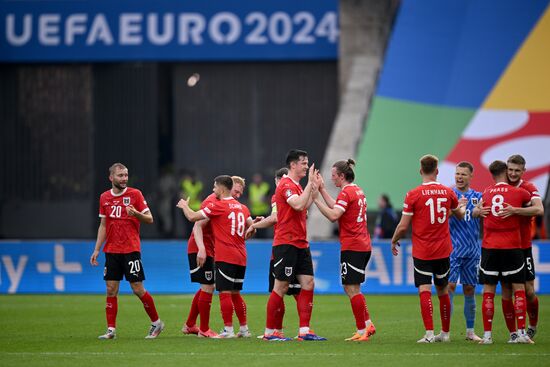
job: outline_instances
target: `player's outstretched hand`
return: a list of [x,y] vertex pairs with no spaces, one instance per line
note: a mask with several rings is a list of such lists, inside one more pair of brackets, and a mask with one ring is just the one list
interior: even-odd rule
[[253,221],[253,223],[256,223],[266,218],[262,216],[256,216]]
[[468,202],[468,199],[462,195],[461,196],[459,200],[458,199],[459,205],[459,206],[463,207],[467,207],[466,206]]
[[92,255],[91,254],[90,263],[93,266],[97,266],[98,264],[97,258],[99,254],[99,251],[94,251]]
[[310,181],[315,182],[315,165],[314,163],[310,166],[308,176],[308,182]]
[[391,246],[392,254],[395,256],[397,256],[399,252],[398,248],[396,247],[400,247],[400,245],[399,241],[395,241],[397,242],[392,242]]
[[176,206],[181,209],[183,209],[185,207],[189,207],[189,198],[185,199],[180,199],[177,204]]
[[252,226],[250,226],[247,230],[245,234],[245,240],[247,240],[255,234],[257,230]]

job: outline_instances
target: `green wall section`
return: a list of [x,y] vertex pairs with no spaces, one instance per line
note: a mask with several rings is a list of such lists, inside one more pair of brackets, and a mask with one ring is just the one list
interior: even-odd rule
[[380,194],[385,193],[389,195],[394,207],[401,209],[404,196],[408,190],[420,184],[419,167],[419,158],[425,154],[435,154],[442,161],[450,152],[459,140],[462,133],[475,113],[475,109],[462,109],[407,102],[389,98],[375,97],[357,157],[356,183],[364,189],[366,195],[369,208],[374,209],[378,207],[377,201]]

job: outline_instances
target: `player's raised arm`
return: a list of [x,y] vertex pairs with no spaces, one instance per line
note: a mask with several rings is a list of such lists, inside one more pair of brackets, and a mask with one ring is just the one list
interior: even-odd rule
[[530,205],[525,207],[515,207],[504,202],[504,207],[498,214],[499,218],[500,217],[506,218],[513,215],[526,216],[544,216],[544,208],[542,204],[540,197],[535,197],[530,201]]
[[307,208],[308,204],[311,204],[311,197],[313,193],[316,189],[315,180],[315,169],[313,163],[309,169],[309,179],[308,183],[300,195],[294,195],[288,198],[287,202],[293,209],[297,211],[301,211]]
[[315,199],[315,203],[321,212],[326,218],[332,222],[336,221],[343,215],[344,211],[344,210],[336,206],[330,207],[324,202],[319,198]]
[[180,199],[177,205],[178,208],[182,209],[183,213],[188,220],[192,222],[196,222],[200,220],[204,219],[207,217],[201,212],[203,211],[193,211],[189,206],[189,198],[185,199]]

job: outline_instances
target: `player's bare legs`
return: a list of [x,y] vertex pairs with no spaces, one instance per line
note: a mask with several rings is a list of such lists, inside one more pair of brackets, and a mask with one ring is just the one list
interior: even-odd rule
[[130,282],[130,285],[134,294],[138,297],[143,304],[145,310],[149,317],[151,321],[151,327],[147,336],[145,337],[148,339],[154,339],[161,333],[164,328],[164,323],[160,319],[156,310],[154,301],[152,297],[145,289],[142,282]]
[[365,298],[360,289],[360,284],[344,284],[343,287],[345,292],[349,298],[356,323],[357,331],[354,335],[346,340],[349,341],[367,341],[369,337],[373,335],[376,331],[369,314]]

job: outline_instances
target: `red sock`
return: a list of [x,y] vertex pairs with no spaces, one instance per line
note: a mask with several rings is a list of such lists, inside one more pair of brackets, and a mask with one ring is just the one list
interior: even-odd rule
[[525,329],[526,319],[526,296],[524,290],[519,290],[514,293],[514,307],[517,323],[518,329]]
[[186,323],[187,326],[190,327],[196,325],[196,321],[199,314],[199,305],[198,307],[199,298],[201,293],[201,289],[199,289],[195,294],[193,298],[191,306]]
[[536,327],[538,322],[538,314],[539,308],[538,297],[535,296],[533,301],[531,302],[527,301],[527,311],[529,318],[529,325]]
[[285,305],[284,298],[282,298],[279,310],[277,317],[277,325],[276,329],[281,330],[283,329],[283,322],[285,311]]
[[450,328],[451,310],[451,305],[450,298],[448,294],[438,297],[439,299],[440,314],[442,327],[442,331],[445,332],[449,332]]
[[271,329],[277,329],[280,324],[282,324],[282,316],[279,322],[279,317],[281,313],[281,305],[283,302],[283,298],[279,296],[276,292],[272,291],[267,304],[266,328]]
[[484,328],[484,332],[488,332],[492,331],[492,325],[494,314],[494,293],[483,292],[482,312]]
[[431,297],[431,291],[424,291],[420,293],[420,299],[421,313],[425,329],[426,330],[434,330],[433,323],[433,307]]
[[115,328],[116,326],[116,319],[118,308],[118,306],[117,297],[106,297],[106,306],[105,310],[106,312],[107,326],[110,327]]
[[356,295],[350,299],[352,310],[355,318],[357,330],[361,330],[365,329],[365,314],[366,304],[364,296],[361,293]]
[[304,290],[302,289],[298,298],[299,326],[302,327],[309,327],[313,306],[313,300],[314,290]]
[[233,306],[231,295],[231,293],[220,293],[219,295],[221,312],[223,321],[225,326],[232,326]]
[[233,293],[235,294],[231,294],[233,306],[235,310],[235,312],[238,318],[240,325],[246,325],[247,323],[247,309],[246,304],[244,300],[241,296],[240,293]]
[[155,322],[155,321],[159,320],[159,317],[155,307],[154,301],[151,295],[147,292],[140,299],[144,306],[144,308],[150,318],[151,322]]
[[516,323],[514,305],[513,301],[511,299],[509,300],[502,299],[501,304],[502,302],[502,308],[506,325],[510,333],[518,331],[516,329]]
[[200,330],[204,332],[209,331],[209,322],[211,306],[213,294],[205,292],[201,292],[198,302],[198,306],[200,317]]
[[365,321],[370,320],[370,315],[368,309],[368,307],[366,303],[366,298],[365,300],[365,306],[364,313]]

